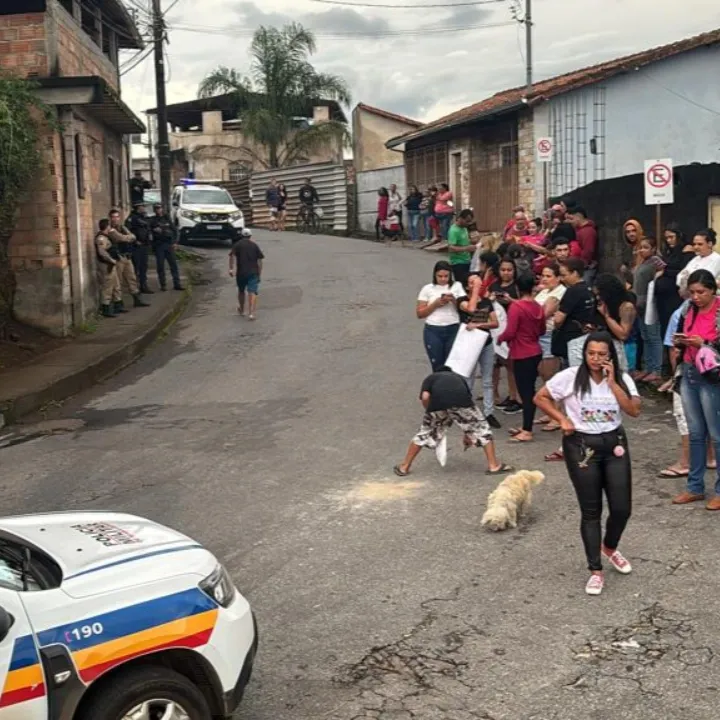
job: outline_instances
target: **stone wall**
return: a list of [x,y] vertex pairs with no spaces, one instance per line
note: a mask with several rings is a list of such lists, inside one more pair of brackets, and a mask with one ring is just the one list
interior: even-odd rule
[[529,111],[520,115],[518,119],[518,155],[519,159],[518,174],[518,194],[519,204],[524,206],[527,214],[531,217],[536,215],[535,178],[536,167],[535,158],[535,147],[533,114]]
[[449,184],[454,196],[457,210],[472,206],[470,189],[471,143],[470,138],[465,139],[452,141],[448,147],[448,153],[450,168]]

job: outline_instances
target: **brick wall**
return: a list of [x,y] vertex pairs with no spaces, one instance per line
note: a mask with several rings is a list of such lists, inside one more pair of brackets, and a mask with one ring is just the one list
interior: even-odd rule
[[0,68],[21,76],[42,76],[47,74],[49,70],[46,42],[45,18],[44,13],[28,13],[24,14],[0,16]]
[[48,2],[48,44],[51,65],[55,65],[59,76],[84,76],[93,75],[103,77],[114,89],[119,90],[118,70],[95,43],[79,26],[68,12],[56,2]]
[[526,211],[530,217],[535,217],[535,165],[534,142],[534,127],[532,115],[529,111],[518,118],[518,155],[519,159],[518,176],[518,190],[519,204],[524,206]]

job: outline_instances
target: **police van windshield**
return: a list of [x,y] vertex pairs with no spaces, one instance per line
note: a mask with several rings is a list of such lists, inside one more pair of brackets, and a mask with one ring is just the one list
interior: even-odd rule
[[187,189],[184,194],[183,199],[184,203],[191,204],[229,205],[234,204],[231,198],[227,192],[221,189],[203,189],[196,188],[192,189]]

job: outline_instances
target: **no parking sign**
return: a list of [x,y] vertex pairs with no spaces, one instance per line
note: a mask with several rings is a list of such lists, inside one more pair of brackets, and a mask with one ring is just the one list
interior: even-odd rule
[[645,205],[673,204],[674,200],[673,166],[670,158],[665,159],[647,160],[644,164]]

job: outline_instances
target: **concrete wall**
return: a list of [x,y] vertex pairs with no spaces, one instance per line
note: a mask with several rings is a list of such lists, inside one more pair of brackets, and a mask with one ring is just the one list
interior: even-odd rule
[[404,199],[406,195],[405,174],[404,165],[395,165],[397,166],[380,169],[356,172],[358,229],[362,232],[375,233],[375,223],[377,216],[378,188],[387,187],[394,183],[398,186],[398,191]]
[[402,153],[385,148],[385,144],[389,139],[418,128],[415,124],[406,123],[386,117],[380,116],[357,105],[353,111],[352,116],[353,148],[354,165],[358,173],[363,171],[397,166],[402,160]]
[[[535,138],[549,134],[555,139],[555,156],[548,169],[550,195],[560,194],[596,181],[642,172],[644,159],[670,157],[677,167],[695,162],[710,163],[720,159],[720,85],[717,80],[720,63],[720,46],[701,48],[610,79],[604,83],[575,91],[551,100],[535,110]],[[536,199],[542,197],[542,173],[536,179]],[[596,137],[598,154],[590,154],[590,140]]]
[[[265,171],[269,160],[266,148],[246,138],[239,128],[234,128],[222,123],[221,111],[203,112],[203,129],[198,131],[174,132],[170,134],[170,142],[171,150],[185,150],[190,161],[190,168],[198,179],[208,179],[229,180],[232,165],[237,162],[251,171]],[[342,163],[342,148],[339,143],[328,146],[316,151],[303,158],[303,164],[325,162]]]

